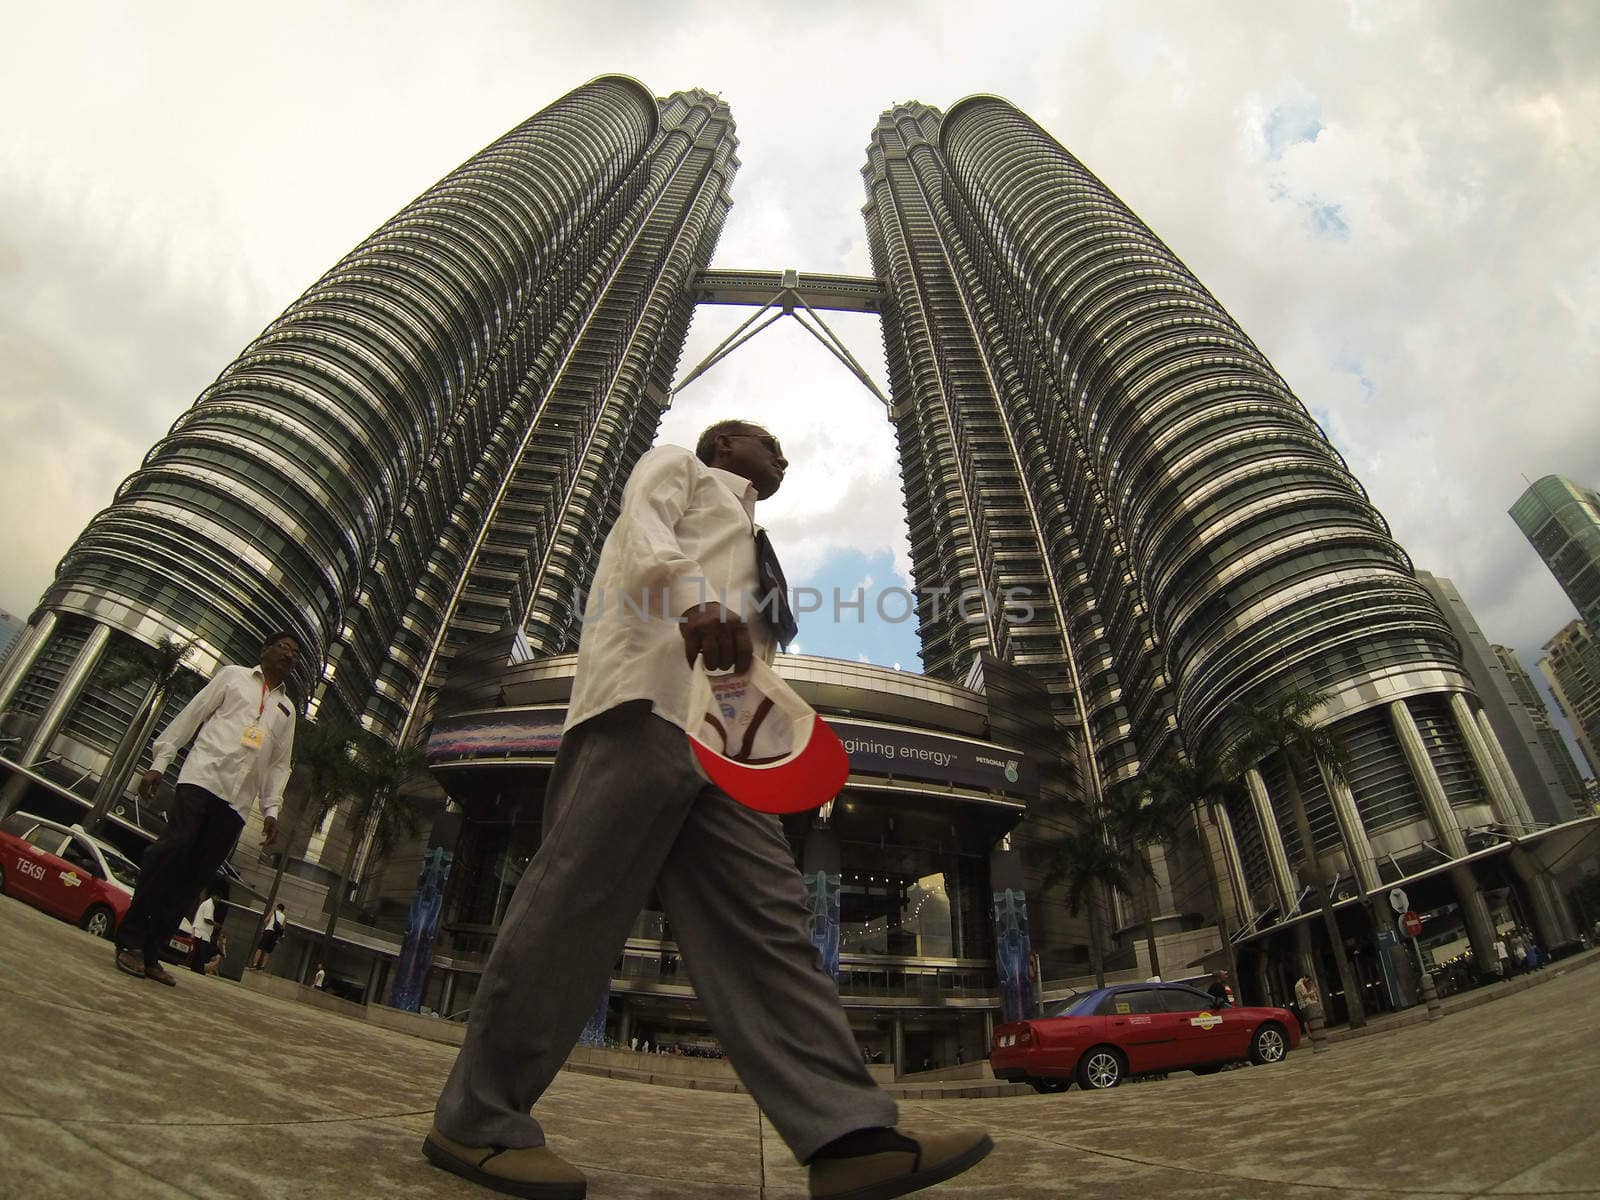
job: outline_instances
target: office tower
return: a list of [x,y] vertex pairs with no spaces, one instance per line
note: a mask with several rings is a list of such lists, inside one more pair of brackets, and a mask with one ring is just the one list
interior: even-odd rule
[[1572,802],[1557,764],[1550,760],[1546,742],[1540,737],[1538,722],[1549,723],[1539,704],[1537,711],[1530,707],[1507,672],[1505,660],[1488,641],[1452,580],[1419,570],[1417,577],[1439,606],[1461,648],[1463,663],[1483,706],[1483,710],[1536,822],[1550,825],[1573,818]]
[[0,611],[0,665],[4,662],[26,626],[25,620],[8,612]]
[[[1553,768],[1561,796],[1565,796],[1571,813],[1580,816],[1590,815],[1591,807],[1582,775],[1567,743],[1552,721],[1544,699],[1538,692],[1531,677],[1509,647],[1495,645],[1490,648],[1501,664],[1512,692],[1528,716],[1539,743]],[[1562,820],[1571,819],[1563,812]]]
[[727,105],[702,90],[657,99],[636,81],[611,75],[578,88],[496,140],[426,191],[331,268],[222,371],[68,550],[0,684],[0,711],[24,740],[23,763],[58,757],[97,772],[133,697],[96,686],[98,668],[124,641],[193,640],[190,664],[203,675],[223,661],[253,661],[263,633],[283,627],[309,647],[291,683],[313,712],[329,705],[391,740],[425,729],[434,691],[460,645],[498,629],[525,624],[534,650],[552,653],[576,641],[571,596],[585,586],[598,542],[634,461],[652,442],[692,311],[690,281],[709,260],[727,210],[737,142]]
[[1600,492],[1557,475],[1548,475],[1528,487],[1511,508],[1509,513],[1562,587],[1588,627],[1591,636],[1600,638]]
[[1600,641],[1582,621],[1572,621],[1544,646],[1545,654],[1538,666],[1572,727],[1592,774],[1600,777]]
[[[1435,861],[1466,852],[1463,829],[1486,819],[1527,820],[1446,624],[1351,470],[1264,356],[1186,267],[1113,193],[1033,121],[1004,100],[979,95],[943,113],[916,102],[883,113],[867,149],[865,214],[875,270],[885,284],[884,328],[918,589],[1003,591],[1015,583],[1031,589],[1031,622],[936,620],[925,600],[922,615],[928,672],[957,679],[972,655],[985,648],[1049,677],[1063,727],[1081,748],[1080,796],[1086,804],[1145,767],[1177,737],[1191,750],[1233,734],[1241,702],[1269,702],[1295,688],[1329,695],[1320,718],[1346,749],[1347,775],[1301,779],[1318,852],[1361,893]],[[1300,890],[1290,868],[1298,853],[1281,758],[1271,755],[1249,773],[1251,800],[1228,805],[1229,832],[1251,917],[1298,911]],[[1487,917],[1471,876],[1455,878],[1477,944],[1488,937]]]

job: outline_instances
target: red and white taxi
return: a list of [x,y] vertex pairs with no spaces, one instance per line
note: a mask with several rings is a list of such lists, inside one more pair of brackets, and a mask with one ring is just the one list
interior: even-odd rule
[[1028,1083],[1041,1092],[1063,1092],[1075,1081],[1086,1090],[1110,1089],[1129,1076],[1186,1069],[1209,1075],[1230,1061],[1278,1062],[1299,1044],[1298,1022],[1287,1009],[1217,1006],[1207,994],[1183,984],[1142,983],[1098,989],[1057,1004],[1043,1017],[998,1026],[995,1031],[989,1059],[996,1078]]
[[111,938],[130,905],[138,868],[112,846],[91,837],[80,828],[67,826],[25,813],[15,813],[0,822],[0,892],[25,901],[46,912],[72,922],[100,937]]

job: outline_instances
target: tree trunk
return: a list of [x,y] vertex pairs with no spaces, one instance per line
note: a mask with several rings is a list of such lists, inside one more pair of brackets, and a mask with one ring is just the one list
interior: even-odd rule
[[1239,976],[1224,901],[1221,882],[1211,855],[1209,842],[1206,836],[1200,806],[1196,805],[1193,812],[1200,844],[1200,853],[1216,915],[1216,921],[1221,941],[1225,967],[1236,988],[1242,987],[1242,981]]
[[[285,818],[280,825],[277,857],[278,861],[266,899],[263,919],[273,911],[291,853],[290,849],[305,824],[309,822],[313,824],[312,798],[309,792],[292,820],[287,819],[290,809],[287,799],[279,814]],[[258,923],[245,959],[247,965],[252,961],[263,931],[262,923]]]
[[247,968],[252,963],[263,933],[265,919],[273,911],[290,856],[286,848],[279,852],[277,865],[265,904],[262,921],[258,921],[244,960]]
[[123,792],[142,748],[159,716],[168,689],[158,682],[151,684],[136,716],[116,746],[94,796],[93,806],[82,826],[91,834],[95,834],[110,806]]
[[1331,990],[1324,986],[1324,982],[1319,972],[1308,922],[1301,921],[1296,924],[1295,929],[1296,950],[1299,961],[1299,973],[1310,979],[1320,996]]
[[1091,938],[1090,946],[1092,967],[1096,980],[1097,987],[1105,987],[1105,976],[1103,950],[1102,923],[1099,906],[1101,897],[1099,887],[1094,887],[1088,901],[1089,918]]
[[1295,764],[1286,753],[1285,763],[1288,792],[1297,832],[1301,845],[1301,855],[1330,943],[1341,986],[1344,992],[1348,1021],[1352,1029],[1361,1028],[1366,1024],[1363,1002],[1345,949],[1319,857],[1315,851],[1305,805],[1296,776]]
[[366,818],[358,822],[358,828],[352,830],[353,836],[342,866],[336,892],[332,894],[329,918],[320,945],[320,961],[325,967],[330,959],[335,929],[338,923],[356,858],[364,842],[368,826],[376,815],[380,806],[375,804],[369,811]]
[[1151,977],[1161,978],[1161,966],[1154,926],[1155,893],[1154,880],[1147,880],[1141,890],[1143,894],[1143,932],[1146,943]]

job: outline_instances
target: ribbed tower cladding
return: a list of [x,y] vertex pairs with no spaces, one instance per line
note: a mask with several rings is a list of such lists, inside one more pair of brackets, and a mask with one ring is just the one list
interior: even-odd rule
[[[1448,626],[1342,457],[1264,356],[1170,249],[1072,155],[1009,102],[980,95],[943,113],[920,103],[899,104],[881,117],[868,150],[866,222],[875,270],[885,287],[884,332],[929,673],[957,680],[985,648],[1048,676],[1066,735],[1078,744],[1082,802],[1142,770],[1177,736],[1188,750],[1228,740],[1240,702],[1267,703],[1294,690],[1328,694],[1321,716],[1348,753],[1349,779],[1302,778],[1314,839],[1330,867],[1370,889],[1403,863],[1423,864],[1429,838],[1459,849],[1466,821],[1521,818],[1520,795],[1505,785]],[[1243,913],[1296,907],[1292,864],[1298,855],[1282,762],[1272,756],[1253,774],[1256,801],[1232,808],[1219,842],[1240,882]],[[939,589],[1001,592],[1013,584],[1030,589],[1035,618],[1026,624],[933,615],[925,595]]]
[[1458,654],[1445,622],[1412,574],[1410,563],[1345,463],[1267,360],[1177,257],[1095,177],[1029,118],[1004,101],[980,96],[956,106],[942,125],[940,145],[968,214],[967,233],[1005,268],[1005,279],[1069,404],[1064,407],[1133,562],[1171,673],[1184,733],[1199,740],[1215,732],[1229,704],[1296,686],[1315,691],[1360,686],[1389,671],[1435,670],[1459,684]]
[[[156,446],[64,556],[1,695],[46,718],[69,681],[93,702],[95,662],[83,663],[91,642],[98,661],[108,636],[151,642],[168,635],[197,643],[189,663],[204,675],[222,661],[250,661],[268,629],[292,628],[310,648],[293,683],[312,708],[331,703],[391,739],[419,730],[453,653],[477,636],[526,620],[534,649],[556,652],[575,642],[570,594],[585,587],[596,548],[634,461],[652,443],[693,308],[687,281],[708,263],[728,207],[737,143],[727,105],[703,90],[657,99],[636,80],[610,75],[578,88],[492,143],[404,208],[317,281],[234,360]],[[96,737],[77,720],[79,764],[115,743],[115,719]]]

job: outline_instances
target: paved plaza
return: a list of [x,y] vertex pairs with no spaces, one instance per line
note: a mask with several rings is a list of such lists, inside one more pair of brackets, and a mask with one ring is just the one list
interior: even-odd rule
[[[84,1196],[107,1200],[183,1197],[486,1197],[488,1193],[427,1166],[417,1150],[455,1049],[185,971],[176,991],[116,973],[109,945],[7,898],[0,898],[0,1008],[6,1087],[0,1106],[0,1197]],[[1600,1196],[1600,1044],[1595,997],[1600,971],[1556,965],[1544,985],[1426,1024],[1342,1042],[1321,1056],[1304,1050],[1279,1067],[1232,1070],[1205,1079],[1185,1073],[1104,1093],[902,1102],[903,1121],[911,1127],[980,1122],[992,1130],[998,1148],[984,1164],[927,1196],[1009,1198],[1101,1197],[1329,1200],[1395,1196]],[[692,1091],[563,1071],[539,1108],[554,1146],[588,1171],[593,1200],[706,1197],[800,1200],[806,1177],[745,1095]]]

